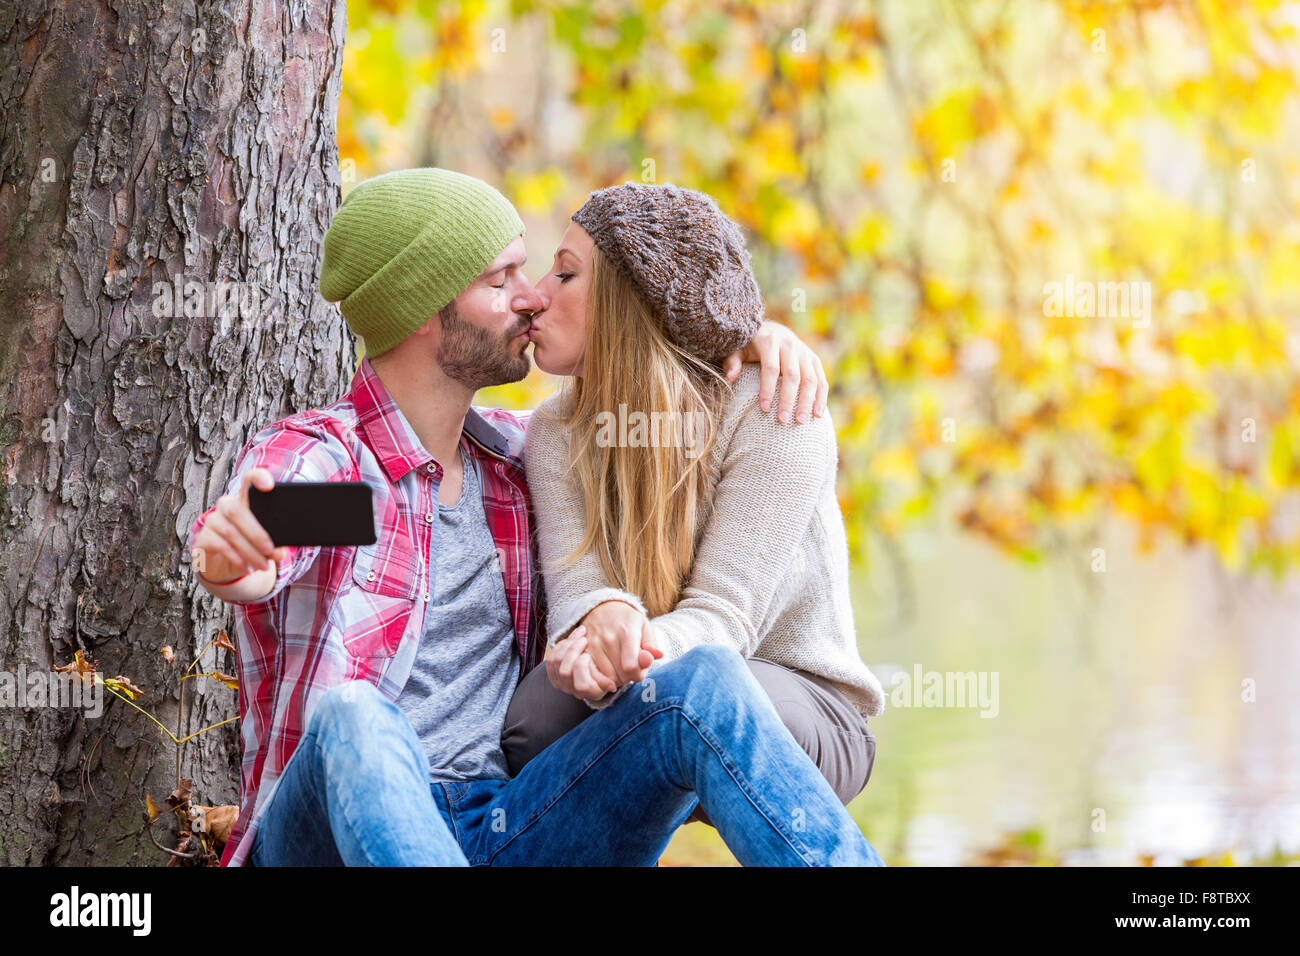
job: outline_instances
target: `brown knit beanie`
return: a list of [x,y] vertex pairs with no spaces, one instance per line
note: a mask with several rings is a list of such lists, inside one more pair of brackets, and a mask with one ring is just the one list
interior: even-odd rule
[[590,234],[596,246],[632,284],[658,318],[669,340],[706,361],[717,361],[750,342],[763,320],[763,304],[739,227],[721,211],[710,195],[668,184],[627,183],[592,192],[584,205],[570,218]]

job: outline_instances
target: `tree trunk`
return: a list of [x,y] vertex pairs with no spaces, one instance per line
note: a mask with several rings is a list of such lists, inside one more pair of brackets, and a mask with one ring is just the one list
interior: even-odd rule
[[[180,674],[208,639],[231,623],[230,609],[196,588],[184,542],[189,524],[221,494],[239,448],[257,429],[296,410],[329,403],[343,391],[353,369],[353,340],[337,313],[315,291],[322,236],[339,199],[336,123],[345,17],[343,0],[22,0],[0,6],[0,417],[5,489],[0,511],[0,669],[47,672],[83,651],[105,676],[125,675],[145,692],[137,702],[176,732]],[[145,793],[161,803],[181,776],[194,779],[195,803],[237,803],[239,753],[237,721],[194,739],[181,752],[156,725],[120,700],[108,696],[102,717],[69,707],[0,707],[0,864],[160,864],[167,860],[141,829]],[[236,692],[208,678],[186,681],[182,736],[238,714]],[[235,672],[227,651],[209,649],[199,670]],[[155,832],[167,845],[171,824]]]

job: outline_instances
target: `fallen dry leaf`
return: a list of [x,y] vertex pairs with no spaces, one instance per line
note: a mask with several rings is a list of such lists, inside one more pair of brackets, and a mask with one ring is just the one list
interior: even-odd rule
[[53,669],[59,673],[80,675],[84,683],[91,682],[96,671],[97,660],[86,660],[83,650],[79,649],[75,652],[73,662],[66,665],[55,665]]
[[182,815],[187,814],[192,799],[193,783],[192,779],[182,778],[177,789],[170,794],[166,801],[170,809],[181,811]]
[[234,655],[236,650],[223,628],[213,642],[215,646],[227,649]]
[[207,807],[195,805],[190,808],[189,819],[194,832],[209,834],[217,845],[225,845],[238,815],[238,808],[233,805],[226,805]]

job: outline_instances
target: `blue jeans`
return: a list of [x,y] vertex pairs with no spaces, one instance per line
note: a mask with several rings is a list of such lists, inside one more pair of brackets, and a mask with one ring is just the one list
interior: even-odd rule
[[673,834],[699,802],[738,861],[747,866],[885,865],[786,726],[739,654],[728,648],[702,646],[652,670],[648,677],[541,752],[514,778],[429,783],[429,769],[422,745],[402,712],[367,681],[352,681],[330,690],[318,704],[259,826],[249,860],[255,865],[655,865]]

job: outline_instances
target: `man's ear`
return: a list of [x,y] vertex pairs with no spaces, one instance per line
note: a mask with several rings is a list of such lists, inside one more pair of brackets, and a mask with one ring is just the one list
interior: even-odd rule
[[415,329],[413,334],[422,335],[428,335],[433,334],[439,331],[441,326],[439,314],[436,313],[420,326]]

